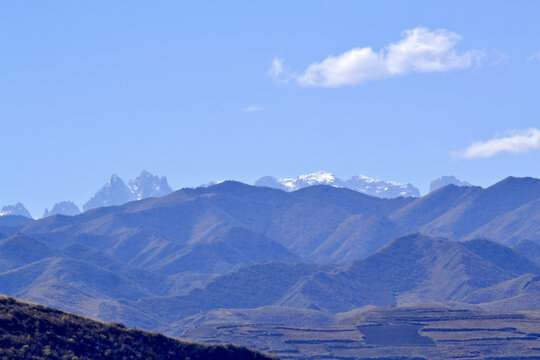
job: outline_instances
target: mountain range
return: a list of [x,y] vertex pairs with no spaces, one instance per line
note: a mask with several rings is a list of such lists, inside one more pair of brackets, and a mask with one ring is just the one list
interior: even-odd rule
[[410,184],[405,184],[371,178],[363,175],[357,175],[345,180],[340,179],[330,173],[323,171],[319,171],[314,173],[299,176],[295,178],[287,178],[277,179],[270,176],[266,176],[259,179],[253,184],[256,186],[263,186],[288,191],[294,191],[306,187],[316,185],[327,185],[350,189],[369,195],[382,198],[409,197],[420,197],[420,191]]
[[[215,342],[230,341],[231,337],[219,327],[252,324],[254,331],[265,331],[267,325],[320,327],[333,326],[342,319],[382,307],[443,306],[484,312],[494,319],[491,312],[536,311],[540,305],[540,266],[538,259],[540,179],[509,177],[488,188],[448,185],[419,198],[411,197],[381,198],[333,185],[316,185],[288,191],[227,181],[207,187],[181,189],[164,196],[131,201],[122,205],[96,208],[74,216],[55,215],[36,220],[10,215],[0,217],[0,292],[9,295],[91,317],[192,339]],[[257,344],[261,350],[278,350],[281,343]],[[304,351],[299,342],[287,351]]]
[[[351,189],[362,193],[381,198],[408,197],[420,197],[420,192],[413,185],[375,179],[360,175],[354,176],[347,180],[342,180],[327,172],[320,171],[312,174],[301,175],[295,178],[276,179],[269,176],[261,178],[255,182],[255,186],[261,186],[275,188],[287,191],[292,191],[315,185],[326,185]],[[83,206],[83,212],[97,207],[121,205],[130,201],[139,200],[151,197],[165,196],[173,191],[168,184],[166,177],[160,177],[143,170],[137,178],[129,180],[127,184],[117,175],[113,174],[108,182],[93,195]],[[50,211],[46,208],[43,213],[42,217],[57,215],[65,215],[72,216],[81,213],[79,207],[71,201],[62,201],[55,204]],[[471,186],[471,185],[452,176],[444,176],[432,181],[430,192],[449,184],[454,184],[460,186]],[[21,202],[16,204],[4,206],[0,212],[0,216],[9,215],[18,215],[33,218]],[[224,181],[212,181],[201,186],[207,187],[219,184]]]

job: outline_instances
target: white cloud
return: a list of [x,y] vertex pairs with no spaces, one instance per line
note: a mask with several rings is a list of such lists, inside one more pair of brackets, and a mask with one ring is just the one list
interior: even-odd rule
[[506,136],[502,137],[494,137],[493,139],[486,141],[475,142],[466,149],[452,153],[453,157],[468,159],[475,159],[491,157],[500,153],[510,153],[515,154],[522,153],[538,149],[540,149],[540,130],[533,128],[520,130],[512,130],[507,132]]
[[247,107],[241,110],[243,112],[250,112],[263,111],[264,109],[265,108],[260,106],[254,105]]
[[[377,52],[370,47],[355,48],[337,56],[331,55],[321,62],[313,63],[302,73],[294,77],[300,86],[335,87],[359,84],[369,80],[373,80],[415,72],[442,72],[457,69],[469,68],[479,61],[483,54],[482,52],[475,50],[459,53],[455,49],[456,44],[462,39],[460,35],[444,30],[431,31],[423,27],[402,31],[402,39],[398,42],[392,43]],[[276,64],[276,59],[269,73],[283,73],[283,62],[281,58]]]
[[282,74],[284,72],[283,65],[283,59],[277,59],[277,58],[273,60],[270,68],[267,72],[267,74],[275,79],[279,78]]
[[527,61],[530,63],[537,61],[540,61],[540,51],[528,57]]

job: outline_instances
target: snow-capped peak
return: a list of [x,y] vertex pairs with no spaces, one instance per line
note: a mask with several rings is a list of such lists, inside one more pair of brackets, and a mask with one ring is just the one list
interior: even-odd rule
[[160,177],[152,174],[147,171],[143,170],[137,178],[129,180],[127,184],[117,175],[113,174],[110,179],[101,189],[97,191],[83,207],[84,211],[99,207],[116,205],[120,205],[133,200],[141,200],[150,197],[157,197],[167,195],[173,191],[168,184],[166,177]]
[[286,178],[278,179],[268,176],[261,178],[255,182],[255,186],[263,186],[276,188],[288,191],[293,191],[305,187],[315,185],[328,185],[338,187],[347,188],[373,196],[384,198],[392,198],[401,196],[406,197],[419,197],[420,193],[417,188],[409,184],[404,184],[396,182],[380,180],[362,175],[356,175],[346,180],[339,179],[331,173],[324,171],[320,171],[313,173],[299,176],[295,178]]
[[332,174],[328,172],[323,171],[319,171],[314,173],[309,174],[301,175],[295,178],[291,178],[279,179],[278,181],[290,191],[293,191],[305,187],[315,185],[335,185],[337,178]]

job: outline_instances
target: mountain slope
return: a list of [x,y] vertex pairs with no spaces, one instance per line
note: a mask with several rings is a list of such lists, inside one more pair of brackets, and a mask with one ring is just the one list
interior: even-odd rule
[[[513,211],[527,204],[540,198],[540,180],[531,178],[521,178],[509,177],[481,191],[468,200],[459,204],[441,216],[421,227],[420,231],[431,235],[447,237],[451,239],[468,239],[481,237],[494,238],[489,236],[491,228],[485,228],[480,233],[478,230],[497,218]],[[525,221],[529,218],[523,212],[517,221]],[[512,223],[514,231],[519,231],[514,221]],[[509,241],[496,237],[505,243]],[[533,212],[529,212],[533,216],[537,215]],[[492,222],[492,226],[497,224]]]
[[469,303],[476,304],[485,309],[512,310],[536,310],[540,309],[540,275],[536,274],[526,274],[516,278],[502,282],[486,288],[480,289],[466,296],[463,300]]
[[183,342],[158,334],[128,329],[120,324],[103,323],[49,308],[15,300],[11,298],[1,297],[0,303],[0,357],[14,359],[68,358],[73,359],[126,359],[130,358],[161,359],[268,359],[272,357],[241,347],[214,345],[205,345]]
[[535,261],[540,265],[540,244],[531,240],[525,239],[519,242],[513,246],[513,250]]
[[346,311],[367,305],[384,306],[410,304],[434,301],[459,301],[472,291],[511,279],[511,275],[469,250],[461,243],[415,234],[397,239],[366,259],[354,262],[333,273],[317,273],[305,278],[279,302],[279,305],[297,307],[309,306],[314,309],[328,311],[333,313]]
[[20,234],[15,234],[10,237],[0,240],[0,272],[1,272],[34,262],[48,257],[55,256],[57,253],[42,243],[30,237]]
[[167,297],[161,297],[142,299],[132,305],[144,312],[153,314],[164,321],[171,321],[171,314],[175,314],[173,320],[179,320],[187,316],[214,309],[223,308],[241,308],[245,309],[273,305],[301,279],[318,271],[327,271],[334,268],[333,266],[301,263],[289,264],[274,262],[266,264],[249,266],[215,278],[209,282],[201,289],[195,289],[185,296]]
[[[317,249],[350,215],[366,213],[379,216],[382,220],[393,210],[411,202],[413,198],[379,199],[346,189],[323,186],[315,186],[289,193],[264,187],[255,187],[233,182],[225,182],[208,188],[182,189],[162,198],[151,198],[125,204],[121,206],[95,209],[72,218],[51,218],[41,219],[27,226],[23,232],[31,234],[48,234],[47,238],[58,246],[65,246],[68,242],[85,237],[102,237],[101,241],[84,240],[86,245],[99,243],[99,249],[120,256],[122,260],[143,262],[150,266],[158,263],[161,258],[174,252],[178,254],[199,243],[208,243],[210,239],[217,240],[226,228],[241,227],[281,244],[290,251],[307,259],[342,261],[345,255],[326,253]],[[380,243],[379,232],[373,231],[372,235],[362,238],[367,242]],[[348,259],[364,256],[365,252],[348,253]],[[147,235],[137,235],[137,241],[121,240],[135,233]],[[394,235],[404,235],[391,233],[383,241],[390,241]],[[365,246],[371,251],[375,246]],[[127,251],[118,251],[119,247]]]
[[473,252],[480,256],[487,261],[495,265],[506,272],[514,276],[522,275],[528,273],[540,274],[540,265],[526,257],[505,246],[483,239],[477,239],[463,242],[463,245]]

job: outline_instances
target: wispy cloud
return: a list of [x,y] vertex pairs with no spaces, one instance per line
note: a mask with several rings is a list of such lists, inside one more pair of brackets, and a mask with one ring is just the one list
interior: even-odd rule
[[509,55],[495,48],[492,52],[493,52],[493,54],[494,60],[491,61],[491,65],[493,66],[497,66],[499,65],[508,63],[509,59]]
[[267,72],[268,75],[275,79],[279,78],[282,74],[284,70],[283,67],[283,59],[279,59],[277,58],[272,60],[271,66]]
[[540,130],[533,128],[520,130],[513,130],[506,132],[505,136],[497,136],[487,141],[476,142],[463,150],[457,151],[452,153],[452,157],[467,159],[475,159],[488,158],[501,153],[508,153],[517,154],[527,152],[538,149],[540,149]]
[[[354,48],[341,54],[328,56],[325,60],[311,64],[304,71],[299,74],[288,76],[295,79],[300,86],[331,87],[349,86],[363,83],[370,80],[376,80],[416,72],[422,73],[439,72],[468,68],[478,63],[484,54],[476,49],[460,53],[454,48],[461,39],[461,35],[442,29],[432,31],[424,27],[417,28],[403,31],[401,40],[395,43],[391,43],[376,53],[371,47],[364,47]],[[269,72],[278,76],[284,76],[283,59],[279,59],[279,63],[274,62]]]
[[261,111],[265,110],[265,108],[260,106],[254,105],[241,109],[243,110],[240,111],[245,112],[252,112]]
[[540,51],[539,51],[534,54],[528,57],[527,60],[530,63],[538,61],[540,61]]

